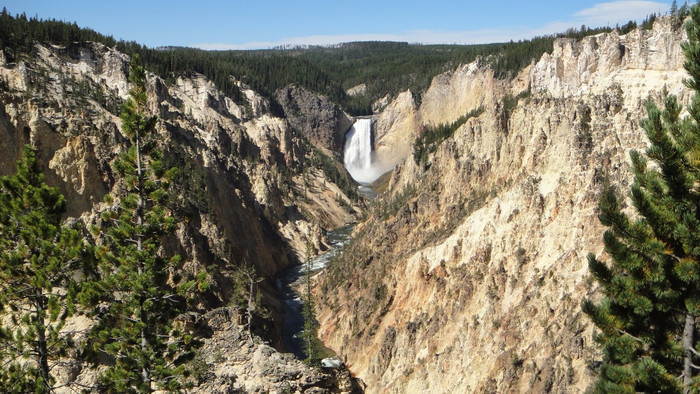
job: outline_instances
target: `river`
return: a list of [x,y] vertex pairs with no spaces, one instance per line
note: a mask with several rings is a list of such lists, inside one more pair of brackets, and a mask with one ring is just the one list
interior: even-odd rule
[[[297,358],[302,359],[306,358],[303,342],[300,335],[303,329],[302,300],[296,291],[300,286],[304,276],[305,263],[282,271],[277,278],[277,286],[282,298],[284,317],[282,332],[282,343],[285,351],[293,353]],[[342,252],[344,245],[350,241],[352,231],[356,225],[352,224],[328,232],[327,236],[332,248],[313,259],[311,263],[312,273],[316,273],[324,268],[329,261]]]

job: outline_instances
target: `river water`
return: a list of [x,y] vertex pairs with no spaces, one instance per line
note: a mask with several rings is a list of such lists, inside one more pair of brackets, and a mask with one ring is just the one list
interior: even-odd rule
[[[305,263],[287,269],[281,272],[277,279],[277,286],[283,302],[284,318],[282,330],[282,343],[285,351],[293,353],[298,359],[305,359],[304,345],[300,335],[303,329],[304,322],[302,311],[302,301],[296,290],[302,283],[305,271]],[[343,246],[350,241],[354,223],[328,232],[327,236],[331,246],[329,250],[321,254],[311,261],[312,275],[325,268],[326,264],[343,250]]]

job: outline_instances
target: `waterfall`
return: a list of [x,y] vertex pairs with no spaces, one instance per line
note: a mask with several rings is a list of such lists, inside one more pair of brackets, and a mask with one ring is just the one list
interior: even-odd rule
[[344,150],[344,163],[346,168],[355,181],[364,184],[369,184],[378,178],[381,173],[380,169],[373,163],[372,154],[372,144],[371,119],[358,119],[346,135]]

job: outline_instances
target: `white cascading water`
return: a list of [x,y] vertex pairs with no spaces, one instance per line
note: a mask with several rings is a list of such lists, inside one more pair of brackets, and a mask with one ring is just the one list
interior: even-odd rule
[[355,181],[364,184],[369,184],[378,178],[381,174],[378,169],[373,166],[372,153],[371,119],[358,119],[346,135],[344,150],[344,163],[346,168]]

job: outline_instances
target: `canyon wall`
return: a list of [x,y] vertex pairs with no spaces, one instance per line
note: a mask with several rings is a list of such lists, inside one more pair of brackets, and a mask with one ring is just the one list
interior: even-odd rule
[[[480,106],[485,112],[467,122],[438,146],[425,165],[409,157],[392,172],[391,190],[378,201],[368,220],[356,228],[356,240],[320,280],[320,337],[344,356],[351,371],[366,383],[368,393],[434,392],[584,392],[591,384],[602,357],[593,340],[593,325],[579,309],[583,299],[597,296],[597,285],[589,277],[586,254],[603,255],[602,227],[597,218],[597,201],[606,178],[624,192],[631,182],[629,150],[646,148],[646,138],[638,122],[645,117],[644,104],[648,98],[660,103],[663,90],[677,95],[687,104],[690,95],[682,83],[685,74],[680,43],[685,39],[684,32],[673,29],[670,18],[660,18],[651,30],[637,30],[621,37],[615,32],[575,40],[557,39],[552,55],[547,54],[510,81],[495,80],[491,71],[474,63],[435,78],[419,105],[400,113],[390,123],[415,125],[395,130],[411,140],[421,131],[420,125],[450,122]],[[517,98],[515,105],[503,99],[506,94]]]
[[[245,101],[237,104],[216,89],[212,83],[200,75],[166,81],[148,73],[147,87],[150,112],[158,116],[157,139],[167,165],[178,167],[179,173],[168,206],[178,223],[176,236],[165,241],[164,248],[183,257],[179,271],[195,273],[205,268],[211,277],[211,289],[201,301],[195,320],[206,323],[205,314],[228,304],[232,296],[235,270],[243,264],[254,264],[258,276],[267,279],[262,284],[266,306],[278,322],[282,317],[273,277],[277,272],[305,258],[307,239],[320,251],[326,248],[325,231],[356,220],[357,210],[352,200],[317,165],[320,153],[285,119],[274,115],[267,100],[240,84]],[[36,45],[33,52],[10,64],[0,52],[0,175],[12,174],[23,144],[29,144],[37,150],[40,164],[49,185],[57,186],[66,197],[68,221],[81,221],[88,227],[106,206],[102,201],[107,193],[119,194],[119,185],[111,164],[128,143],[121,131],[120,107],[128,95],[129,57],[97,43],[77,43],[68,47]],[[239,363],[234,353],[221,356],[220,365],[210,376],[221,388],[266,390],[294,387],[333,386],[327,379],[299,362],[283,361],[269,346],[262,351],[259,343],[247,342],[235,328],[240,319],[231,313],[228,323],[209,326],[204,349],[213,349],[221,327],[244,343],[248,361]],[[94,370],[75,359],[67,369],[56,372],[63,381],[75,380],[89,385],[95,378]],[[265,368],[262,372],[256,365],[291,364],[293,379],[286,383],[277,373],[285,368]],[[322,119],[324,114],[311,114],[326,124],[343,126],[336,107],[325,105],[333,119]],[[279,335],[279,325],[268,323],[268,336],[274,346]],[[228,359],[245,366],[234,373],[225,368]],[[80,328],[88,327],[89,321],[78,317],[70,325]],[[212,354],[203,354],[208,363],[217,363]],[[328,133],[343,133],[331,128]]]

